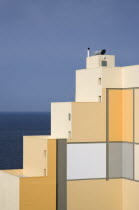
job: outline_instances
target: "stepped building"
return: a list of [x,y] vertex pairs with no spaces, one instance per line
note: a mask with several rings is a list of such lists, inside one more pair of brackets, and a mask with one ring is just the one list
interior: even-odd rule
[[115,56],[111,55],[105,55],[102,51],[95,55],[86,57],[86,69],[76,70],[76,85],[75,102],[60,102],[51,104],[51,136],[25,136],[23,144],[23,170],[6,170],[0,171],[0,209],[3,210],[139,210],[139,201],[138,197],[139,193],[139,65],[119,67],[115,67]]

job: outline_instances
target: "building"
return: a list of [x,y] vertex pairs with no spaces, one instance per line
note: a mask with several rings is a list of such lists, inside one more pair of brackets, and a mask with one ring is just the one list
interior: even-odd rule
[[139,99],[139,65],[120,67],[115,67],[115,56],[111,55],[104,55],[100,54],[87,57],[86,64],[86,69],[76,70],[76,85],[75,102],[52,103],[51,108],[51,136],[24,136],[23,170],[8,170],[0,171],[0,209],[5,210],[93,210],[139,210],[139,201],[138,197],[139,191]]

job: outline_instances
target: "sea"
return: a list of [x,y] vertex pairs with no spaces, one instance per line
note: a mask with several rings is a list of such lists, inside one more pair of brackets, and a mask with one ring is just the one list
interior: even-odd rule
[[50,112],[0,112],[0,170],[5,169],[22,169],[23,167],[23,136],[40,135],[50,135],[51,131],[51,126],[50,128],[51,120],[50,122],[51,115],[50,117]]

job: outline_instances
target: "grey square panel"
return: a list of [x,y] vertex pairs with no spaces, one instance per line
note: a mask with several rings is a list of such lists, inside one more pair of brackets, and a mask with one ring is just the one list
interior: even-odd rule
[[131,143],[123,143],[122,147],[123,155],[122,159],[123,167],[123,177],[131,179],[133,179],[133,144]]
[[109,143],[109,178],[117,178],[122,177],[122,143]]
[[118,178],[122,177],[124,178],[133,179],[133,145],[132,143],[122,142],[118,143],[120,142],[114,143],[110,142],[109,145],[109,178]]

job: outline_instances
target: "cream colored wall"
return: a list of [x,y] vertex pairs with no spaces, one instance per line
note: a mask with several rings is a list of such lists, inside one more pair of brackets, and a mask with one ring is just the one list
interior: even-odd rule
[[45,175],[45,171],[44,171],[46,168],[46,176],[47,174],[47,154],[48,150],[47,145],[47,140],[42,138],[37,137],[26,136],[23,140],[23,174],[26,176],[43,176]]
[[110,67],[102,67],[102,87],[105,88],[121,88],[123,87],[122,83],[123,85],[122,72],[122,68],[120,67],[108,68]]
[[68,141],[75,142],[99,142],[106,141],[106,89],[103,89],[102,100],[102,102],[101,103],[97,102],[89,102],[91,103],[86,102],[82,103],[78,102],[73,103],[72,106],[72,139]]
[[127,66],[122,68],[123,70],[122,77],[123,75],[123,87],[127,88],[132,87],[139,87],[139,65],[135,65],[133,66]]
[[[79,70],[76,71],[76,88],[75,101],[78,102],[98,102],[99,100],[99,96],[103,95],[102,94],[102,88],[128,88],[139,87],[139,65],[135,66],[121,67],[97,67]],[[99,78],[101,78],[102,82],[101,86],[99,83]]]
[[96,68],[100,67],[98,56],[89,56],[91,57],[87,57],[86,60],[86,67],[87,69]]
[[[117,210],[123,210],[122,207],[122,180],[120,179],[115,179],[107,181],[104,179],[100,179],[96,180],[87,180],[81,181],[83,180],[73,181],[68,181],[67,184],[67,210]],[[131,209],[134,210],[136,209]]]
[[[69,138],[69,133],[67,132],[71,131],[71,122],[68,117],[69,113],[72,115],[72,103],[70,102],[63,102],[59,103],[51,103],[51,136],[54,138]],[[72,119],[72,116],[71,117]]]
[[5,171],[0,171],[0,210],[19,210],[19,179],[18,177],[4,172]]
[[102,70],[99,68],[95,68],[97,69],[89,69],[77,70],[76,73],[76,97],[75,101],[78,102],[99,102],[99,96],[102,96],[102,85],[99,84],[99,78],[103,79],[102,78]]
[[102,66],[101,62],[103,61],[107,61],[107,66],[110,67],[114,67],[115,65],[115,56],[111,55],[97,55],[95,56],[91,56],[86,58],[86,68],[88,69],[92,68],[96,68]]
[[23,169],[13,169],[9,170],[2,170],[6,173],[7,173],[17,176],[22,176],[23,174]]
[[113,68],[103,67],[102,70],[102,77],[103,81],[102,86],[104,88],[128,88],[139,87],[139,65],[135,65],[137,66],[118,67]]
[[[78,70],[76,72],[76,101],[83,102],[94,102],[98,101],[98,97],[96,97],[100,94],[101,96],[101,88],[128,88],[139,87],[139,65],[135,66],[119,67],[105,67],[93,68]],[[98,78],[101,77],[102,79],[102,86],[98,85]]]

